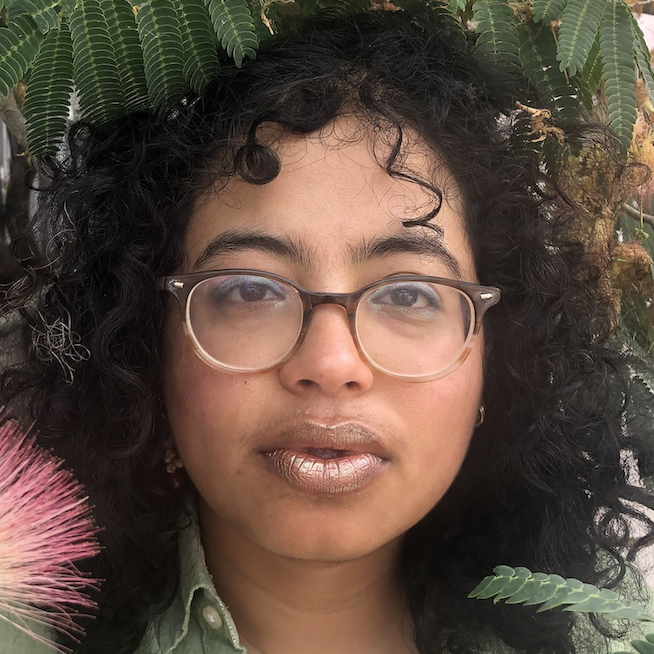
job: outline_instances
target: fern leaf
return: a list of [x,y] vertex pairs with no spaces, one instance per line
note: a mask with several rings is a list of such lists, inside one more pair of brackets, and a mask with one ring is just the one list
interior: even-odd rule
[[59,25],[59,19],[55,9],[59,4],[59,0],[19,0],[11,5],[9,15],[11,20],[13,16],[23,13],[29,14],[36,24],[41,33],[45,34]]
[[542,100],[556,118],[571,121],[577,118],[579,111],[579,102],[577,94],[577,89],[570,85],[564,73],[560,71],[556,57],[557,47],[555,38],[551,29],[532,22],[524,24],[521,28],[521,38],[520,57],[523,71],[537,90]]
[[592,109],[594,96],[602,80],[602,63],[600,49],[599,33],[588,56],[585,66],[575,80],[579,89],[581,97],[583,98],[584,103],[588,109]]
[[254,59],[259,45],[247,0],[206,0],[214,27],[215,31],[222,46],[229,56],[234,58],[236,65],[240,68],[245,57]]
[[549,26],[551,22],[560,18],[565,7],[567,0],[534,0],[533,7],[533,18],[534,22],[542,22],[545,26]]
[[109,34],[112,42],[117,66],[124,106],[127,113],[149,109],[149,103],[142,51],[139,39],[134,13],[127,0],[100,0],[105,17]]
[[452,13],[454,13],[458,10],[465,11],[466,5],[466,0],[449,0],[449,8]]
[[155,108],[160,109],[168,104],[181,98],[186,88],[183,73],[184,51],[179,20],[177,13],[177,3],[173,0],[150,0],[150,2],[141,6],[136,14],[138,31],[143,50],[146,80],[150,97]]
[[203,0],[179,0],[179,13],[182,37],[185,45],[185,59],[183,69],[184,76],[194,90],[201,93],[209,82],[216,74],[219,68],[217,56],[217,42],[206,6]]
[[73,65],[75,86],[78,92],[82,116],[90,122],[105,123],[123,113],[122,99],[118,72],[112,44],[99,0],[85,0],[80,2],[70,17],[70,30],[73,46]]
[[613,2],[613,0],[569,0],[562,15],[561,25],[558,34],[559,44],[557,58],[560,62],[560,69],[568,71],[570,75],[574,75],[583,69],[595,39],[608,2]]
[[469,598],[504,600],[507,604],[540,605],[539,612],[563,606],[565,611],[600,613],[611,619],[625,619],[654,622],[654,618],[642,607],[623,602],[615,592],[607,589],[598,589],[595,585],[586,584],[576,579],[565,579],[557,575],[550,575],[542,573],[532,573],[526,568],[512,568],[508,566],[499,566],[494,569],[494,575],[486,578],[469,594]]
[[65,132],[71,95],[73,91],[73,48],[70,33],[66,25],[62,24],[58,30],[51,30],[45,38],[31,70],[24,106],[24,112],[27,122],[27,138],[30,153],[35,156],[56,155],[61,144]]
[[493,62],[520,65],[519,50],[520,44],[518,36],[514,13],[510,6],[502,0],[476,0],[473,6],[475,20],[477,24],[476,29],[479,35],[476,45],[477,50],[485,55]]
[[636,74],[635,75],[633,31],[629,14],[631,9],[621,0],[611,2],[606,11],[600,27],[600,47],[610,124],[626,148],[630,145],[638,113],[635,90]]
[[59,4],[63,9],[66,15],[70,16],[77,6],[77,4],[82,0],[59,0]]
[[641,29],[638,23],[630,11],[629,15],[632,26],[638,69],[641,77],[645,83],[648,93],[650,101],[654,102],[654,70],[652,64],[651,54]]
[[28,16],[23,14],[16,17],[5,27],[0,28],[0,95],[8,95],[13,87],[26,73],[38,53],[40,44],[43,37],[33,20]]

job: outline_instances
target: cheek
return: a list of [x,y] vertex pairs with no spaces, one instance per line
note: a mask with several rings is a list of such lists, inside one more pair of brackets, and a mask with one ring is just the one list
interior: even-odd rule
[[473,355],[457,370],[441,380],[405,387],[405,396],[395,393],[396,401],[406,407],[407,431],[412,435],[410,444],[411,456],[406,459],[407,471],[421,489],[427,510],[440,499],[454,479],[464,461],[479,415],[483,382],[481,358]]
[[204,479],[217,479],[216,471],[238,468],[240,459],[245,456],[243,435],[253,432],[258,423],[257,417],[265,416],[265,407],[270,405],[270,394],[260,375],[232,375],[223,373],[208,366],[196,355],[184,332],[180,329],[172,331],[167,343],[166,371],[164,378],[164,397],[168,419],[179,452],[187,470],[197,483]]

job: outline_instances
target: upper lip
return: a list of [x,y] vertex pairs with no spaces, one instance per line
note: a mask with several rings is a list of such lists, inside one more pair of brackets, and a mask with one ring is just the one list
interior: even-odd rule
[[384,459],[391,458],[376,431],[362,423],[350,420],[327,424],[310,420],[302,420],[286,424],[272,435],[260,450],[265,453],[282,449],[303,450],[311,448],[341,450],[354,453],[370,453]]

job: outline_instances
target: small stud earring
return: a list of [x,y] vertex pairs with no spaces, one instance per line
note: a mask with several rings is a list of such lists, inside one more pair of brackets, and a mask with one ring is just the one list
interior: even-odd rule
[[479,426],[483,423],[485,419],[485,415],[486,411],[484,405],[480,405],[479,408],[479,417],[475,425],[475,428]]
[[175,448],[174,441],[171,439],[165,442],[165,453],[163,458],[166,470],[169,475],[169,482],[172,489],[175,490],[179,489],[181,485],[181,479],[178,473],[184,466],[183,462]]

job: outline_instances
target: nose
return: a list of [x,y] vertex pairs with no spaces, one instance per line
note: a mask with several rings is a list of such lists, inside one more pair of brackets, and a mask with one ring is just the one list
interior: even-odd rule
[[318,390],[329,396],[345,395],[350,396],[362,393],[369,389],[373,382],[374,374],[368,363],[363,360],[357,348],[350,330],[346,312],[343,307],[332,304],[324,304],[314,309],[303,341],[287,362],[279,370],[281,384],[293,392],[304,392],[308,390]]

